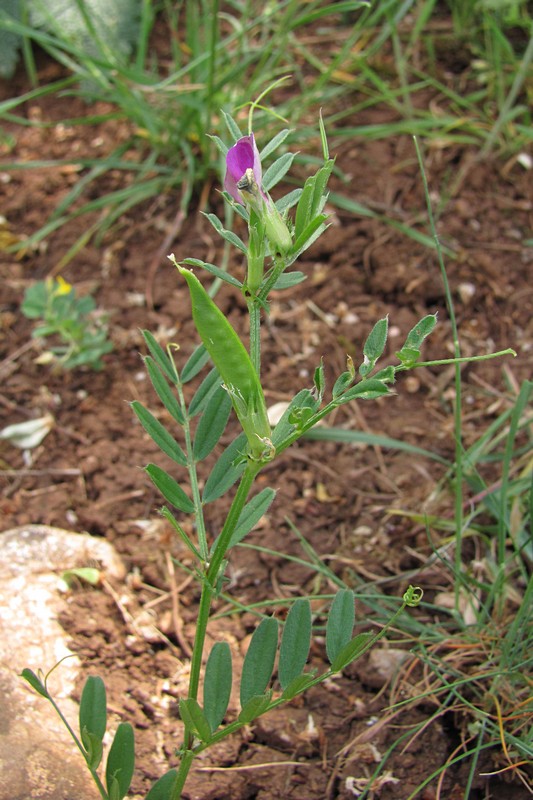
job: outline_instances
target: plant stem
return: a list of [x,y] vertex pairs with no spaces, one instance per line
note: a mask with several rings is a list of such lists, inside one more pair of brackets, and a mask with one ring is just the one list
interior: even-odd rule
[[191,750],[187,750],[183,755],[178,770],[177,779],[167,800],[180,800],[183,789],[195,755]]
[[[195,637],[191,662],[188,697],[193,699],[197,699],[205,641],[211,606],[212,598],[216,591],[220,569],[230,542],[256,476],[262,466],[250,461],[243,474],[220,535],[214,547],[213,554],[202,583],[202,589],[198,613]],[[179,800],[186,777],[195,754],[191,751],[193,740],[193,734],[186,726],[184,738],[184,754],[180,763],[179,772],[178,788],[173,790],[170,800]]]
[[260,326],[260,307],[256,299],[252,297],[247,300],[250,324],[250,358],[258,375],[260,375],[261,355]]
[[100,794],[102,800],[110,800],[106,791],[95,769],[91,767],[87,760],[87,756],[86,752],[71,726],[59,707],[50,695],[48,693],[48,699],[69,733],[82,755]]
[[455,382],[454,423],[455,453],[454,466],[455,466],[454,507],[455,535],[455,559],[454,564],[455,612],[459,613],[459,592],[461,584],[459,577],[462,571],[462,547],[464,516],[463,511],[463,455],[462,432],[462,394],[461,367],[459,361],[461,357],[458,329],[452,295],[445,267],[432,209],[427,178],[421,151],[415,136],[414,142],[423,184],[430,227],[432,235],[435,241],[438,260],[452,332],[455,362]]

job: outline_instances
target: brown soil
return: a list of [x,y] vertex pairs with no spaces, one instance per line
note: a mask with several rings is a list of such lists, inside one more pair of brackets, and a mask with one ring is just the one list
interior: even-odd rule
[[[45,523],[109,538],[130,568],[129,585],[73,590],[64,624],[88,672],[105,677],[111,712],[135,725],[138,756],[132,795],[141,797],[166,767],[181,739],[176,701],[186,682],[199,591],[167,556],[188,559],[158,515],[160,500],[141,467],[150,460],[170,468],[135,420],[127,401],[138,399],[159,414],[139,353],[145,352],[139,329],[148,328],[165,341],[179,341],[184,360],[196,343],[186,292],[165,258],[152,276],[148,269],[177,213],[179,197],[167,196],[129,213],[100,249],[88,244],[61,273],[80,290],[94,290],[99,307],[109,312],[114,349],[99,374],[81,370],[62,375],[34,362],[41,349],[30,337],[32,325],[19,311],[24,288],[57,270],[59,261],[89,223],[83,216],[49,237],[45,247],[20,259],[2,254],[1,390],[2,426],[51,412],[57,424],[26,465],[21,451],[3,447],[0,504],[3,529],[26,523]],[[424,527],[389,510],[436,511],[451,518],[452,500],[445,490],[432,494],[446,469],[434,461],[372,447],[303,441],[263,472],[259,483],[277,488],[277,501],[249,540],[280,555],[239,548],[230,561],[228,590],[243,603],[334,590],[312,570],[285,560],[282,552],[305,557],[287,517],[335,572],[364,597],[374,585],[398,597],[409,582],[423,585],[428,598],[449,585],[443,568],[423,569],[431,550]],[[532,374],[533,300],[530,253],[524,247],[532,221],[531,176],[515,161],[474,162],[468,146],[429,147],[425,159],[435,207],[441,207],[438,234],[455,255],[447,261],[465,356],[513,346],[519,357],[465,368],[465,438],[469,445],[510,402],[517,385]],[[440,323],[424,350],[425,357],[452,356],[450,327],[435,254],[379,222],[332,209],[332,226],[299,267],[309,275],[307,282],[275,297],[263,339],[264,375],[269,404],[290,398],[297,388],[308,386],[322,355],[330,383],[344,368],[345,353],[360,354],[365,336],[378,318],[390,315],[389,357],[421,315],[438,311]],[[407,694],[416,670],[390,682],[364,660],[327,686],[319,687],[207,753],[191,776],[185,796],[201,800],[353,798],[396,738],[435,711],[431,703],[421,702],[382,726],[388,704]],[[453,373],[443,369],[422,369],[398,381],[396,397],[351,407],[336,416],[334,424],[400,438],[451,459],[454,447],[452,429]],[[408,224],[425,218],[422,184],[409,137],[379,141],[330,142],[347,183],[334,182],[334,189]],[[468,721],[448,714],[435,721],[405,748],[393,752],[369,797],[402,800],[445,761],[459,744]],[[79,176],[71,168],[12,171],[2,184],[2,211],[11,232],[19,238],[37,231]],[[89,128],[3,126],[16,140],[6,159],[68,158],[106,153],[125,133],[125,123],[116,121]],[[195,206],[171,247],[179,259],[190,255],[217,263],[221,243]],[[210,637],[229,640],[236,655],[244,653],[256,621],[250,614],[221,616],[210,628]],[[86,112],[75,100],[49,97],[24,107],[28,119],[57,121]],[[462,765],[447,769],[439,797],[462,799],[468,772]],[[217,299],[236,327],[244,332],[246,306],[234,291],[223,289]],[[490,780],[490,797],[496,800],[528,796],[522,784]],[[482,757],[477,773],[493,771],[505,765],[497,748]],[[392,113],[376,108],[358,116],[357,125],[393,119]],[[487,797],[488,778],[476,777],[470,798]],[[323,665],[323,644],[318,639],[311,654],[316,667]],[[224,510],[210,510],[209,525],[216,532]],[[434,780],[418,796],[427,800],[438,796]],[[447,190],[466,165],[464,179],[449,197]],[[132,617],[140,610],[162,635]],[[365,623],[365,606],[359,601],[358,624]],[[120,176],[110,177],[106,189],[118,188]],[[135,596],[133,606],[124,606],[126,590]],[[406,641],[399,623],[394,642]],[[208,199],[214,207],[219,203],[214,189]],[[149,290],[153,308],[144,300]]]

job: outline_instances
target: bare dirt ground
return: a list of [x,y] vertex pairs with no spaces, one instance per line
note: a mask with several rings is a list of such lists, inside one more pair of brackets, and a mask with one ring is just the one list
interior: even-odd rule
[[[128,403],[136,398],[158,413],[160,409],[143,368],[141,328],[148,328],[162,340],[180,342],[184,360],[196,344],[187,294],[165,259],[153,275],[148,269],[178,209],[179,197],[165,196],[130,212],[99,250],[89,243],[61,273],[80,290],[94,291],[99,307],[108,312],[114,348],[100,374],[81,370],[62,375],[35,363],[41,347],[30,339],[32,325],[19,311],[25,287],[55,272],[60,259],[89,223],[83,216],[49,237],[44,248],[19,258],[1,253],[0,401],[3,425],[51,412],[57,424],[26,465],[21,452],[4,446],[1,453],[0,514],[3,529],[31,522],[84,531],[111,541],[127,564],[136,604],[165,638],[134,626],[121,600],[123,586],[79,587],[70,595],[70,612],[62,621],[88,672],[104,676],[112,713],[135,724],[138,755],[132,795],[141,796],[166,767],[181,739],[176,700],[186,683],[198,592],[168,556],[185,556],[158,514],[160,499],[141,467],[151,460],[169,467],[135,420]],[[447,585],[439,567],[423,570],[432,550],[423,525],[387,512],[392,509],[453,515],[448,491],[433,492],[446,469],[437,462],[382,448],[303,441],[262,474],[261,483],[279,490],[274,506],[248,541],[272,550],[304,556],[288,518],[326,562],[361,596],[377,585],[397,597],[410,582],[422,585],[429,599]],[[531,254],[523,246],[532,222],[531,176],[513,158],[475,162],[468,146],[428,146],[425,162],[436,208],[445,200],[437,221],[441,241],[455,253],[447,262],[465,356],[513,346],[519,357],[465,368],[465,439],[468,446],[510,402],[521,381],[531,376],[533,357],[533,293]],[[332,226],[299,267],[309,275],[305,283],[275,296],[263,341],[264,379],[269,404],[287,399],[309,383],[322,355],[330,383],[343,370],[346,353],[356,356],[374,321],[388,313],[391,327],[388,358],[422,315],[438,311],[439,325],[423,350],[426,357],[451,357],[451,333],[435,254],[378,221],[359,218],[331,207]],[[429,698],[382,726],[388,705],[406,694],[417,670],[391,681],[365,659],[328,686],[315,689],[207,754],[191,777],[185,797],[206,800],[353,798],[396,737],[432,711]],[[397,396],[351,407],[337,416],[333,424],[395,437],[452,459],[454,447],[452,422],[453,376],[449,369],[422,369],[397,382]],[[346,182],[335,180],[333,188],[408,225],[425,218],[422,185],[411,140],[401,136],[384,141],[330,142]],[[402,800],[446,760],[464,735],[465,720],[447,714],[389,757],[385,777],[373,784],[371,797]],[[229,590],[242,602],[333,591],[315,572],[276,555],[240,548],[231,560]],[[1,183],[2,213],[15,237],[33,234],[80,175],[66,168],[14,171]],[[123,121],[88,128],[4,126],[16,142],[4,159],[68,158],[105,153],[127,133]],[[222,248],[195,204],[172,247],[178,259],[192,256],[216,263]],[[241,656],[257,621],[250,615],[227,614],[211,625],[210,636],[225,638]],[[26,105],[27,118],[54,122],[86,112],[77,100],[50,98]],[[524,787],[495,779],[477,777],[470,798],[526,798]],[[245,303],[234,291],[224,288],[216,300],[245,335]],[[463,798],[466,767],[448,768],[440,798]],[[393,119],[392,113],[376,108],[358,116],[357,125]],[[501,766],[498,751],[488,751],[478,771],[490,772]],[[318,639],[311,654],[316,666],[323,664],[323,647]],[[213,533],[221,522],[222,507],[208,518]],[[435,781],[418,796],[427,800],[437,797]],[[448,197],[450,185],[466,165],[463,180]],[[209,195],[211,207],[220,207],[215,185]],[[358,624],[365,625],[365,605],[359,601]],[[13,94],[13,84],[1,87],[3,98]],[[120,188],[118,174],[104,188]],[[240,275],[243,267],[236,257],[231,268]],[[22,73],[15,80],[19,91],[25,90]],[[443,535],[432,530],[435,546]],[[154,305],[145,302],[148,288]]]

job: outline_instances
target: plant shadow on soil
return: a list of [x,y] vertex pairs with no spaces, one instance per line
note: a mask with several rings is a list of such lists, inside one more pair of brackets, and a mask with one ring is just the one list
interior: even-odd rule
[[[184,361],[196,343],[186,291],[169,263],[161,263],[151,284],[153,309],[145,304],[149,265],[177,211],[179,197],[163,197],[128,214],[101,250],[87,245],[61,274],[79,289],[95,291],[99,307],[108,312],[114,346],[102,372],[58,374],[34,362],[40,345],[29,344],[32,324],[18,312],[25,287],[49,274],[89,222],[83,216],[49,237],[46,248],[19,259],[2,254],[1,400],[5,425],[51,411],[57,425],[35,452],[29,472],[19,451],[3,450],[4,463],[18,474],[1,476],[0,510],[4,527],[40,522],[109,538],[131,572],[128,584],[72,591],[63,623],[87,672],[105,678],[111,712],[134,723],[138,758],[131,797],[142,796],[167,766],[181,740],[176,700],[186,685],[198,596],[197,589],[167,556],[187,559],[157,511],[160,501],[141,467],[150,460],[169,467],[136,423],[128,402],[137,398],[157,413],[159,408],[142,365],[142,327],[179,344]],[[443,578],[438,569],[424,569],[431,550],[423,526],[386,513],[390,507],[452,515],[452,499],[440,493],[432,506],[431,492],[445,471],[437,462],[377,448],[302,441],[262,473],[258,484],[278,488],[277,500],[249,542],[302,557],[303,553],[286,520],[287,515],[330,567],[360,594],[373,584],[398,597],[410,581],[420,584],[431,599]],[[375,220],[359,219],[331,207],[332,225],[299,266],[309,277],[302,285],[274,296],[263,342],[264,376],[269,404],[284,400],[309,383],[322,355],[330,384],[343,369],[347,352],[356,358],[374,321],[388,313],[391,329],[386,358],[390,359],[413,324],[424,314],[438,312],[439,324],[424,349],[424,357],[450,357],[451,336],[435,254]],[[207,800],[352,798],[397,735],[435,710],[420,702],[385,727],[375,726],[391,701],[390,684],[364,658],[326,686],[318,687],[205,754],[187,785],[186,797]],[[532,372],[533,294],[530,263],[522,244],[531,219],[530,176],[517,164],[473,163],[457,194],[450,197],[439,219],[439,233],[456,254],[448,266],[465,356],[513,346],[519,358],[465,369],[465,439],[468,446],[507,403],[504,376],[515,387]],[[340,410],[332,423],[398,438],[453,459],[453,374],[449,369],[419,370],[397,381],[397,396]],[[333,150],[346,181],[334,188],[408,223],[425,212],[422,185],[409,137],[342,143]],[[240,547],[231,557],[229,589],[244,603],[334,589],[311,570],[275,556]],[[402,753],[393,753],[374,796],[387,800],[402,800],[444,762],[461,738],[461,722],[450,715],[433,724]],[[78,176],[67,168],[16,171],[2,184],[3,212],[15,236],[31,235],[41,226]],[[9,158],[65,158],[103,153],[128,133],[118,119],[92,128],[12,128],[16,143]],[[217,263],[221,244],[204,218],[194,208],[172,247],[178,259],[193,256]],[[465,147],[427,149],[428,182],[437,193],[472,155]],[[245,652],[256,618],[227,614],[210,626],[211,640],[227,639],[238,660]],[[57,121],[84,113],[72,98],[49,97],[26,107],[28,117]],[[223,288],[216,300],[244,335],[246,305],[234,291]],[[448,769],[442,789],[448,800],[463,797],[466,767]],[[493,800],[526,797],[521,786],[491,781]],[[368,109],[356,123],[384,122],[390,112]],[[323,665],[324,647],[318,638],[310,654],[315,667]],[[477,771],[491,772],[502,764],[489,752]],[[207,513],[211,533],[219,526],[224,508]],[[485,797],[486,779],[478,778],[470,797]],[[365,625],[365,606],[357,602],[358,626]],[[243,265],[235,257],[230,268],[241,275]],[[410,570],[421,571],[414,580],[403,577]],[[432,783],[421,797],[434,798]],[[220,600],[218,612],[231,610]],[[121,600],[127,588],[130,606]]]

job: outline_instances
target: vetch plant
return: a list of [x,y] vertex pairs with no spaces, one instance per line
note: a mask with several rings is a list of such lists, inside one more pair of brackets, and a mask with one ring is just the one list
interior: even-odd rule
[[93,314],[97,305],[91,296],[77,297],[75,289],[60,277],[55,280],[51,278],[35,283],[26,290],[21,309],[24,315],[31,319],[39,319],[43,322],[32,331],[32,338],[54,337],[61,342],[52,344],[48,350],[39,357],[39,363],[52,363],[63,369],[73,369],[84,365],[99,371],[102,367],[102,356],[111,351],[114,347],[107,337],[107,326],[104,319]]
[[[322,123],[323,164],[302,187],[274,201],[269,194],[289,170],[295,156],[284,152],[263,174],[262,163],[287,137],[288,130],[281,131],[259,152],[251,126],[252,108],[246,137],[231,118],[224,117],[235,142],[229,149],[218,137],[212,137],[226,159],[225,198],[248,226],[247,243],[212,214],[206,216],[221,236],[244,254],[247,269],[244,282],[214,265],[191,257],[180,263],[170,256],[190,294],[193,319],[201,342],[181,369],[176,363],[176,345],[163,349],[150,332],[143,332],[149,353],[144,359],[148,376],[178,435],[136,400],[132,410],[155,443],[176,465],[177,477],[157,465],[148,463],[145,471],[168,503],[161,511],[195,559],[194,571],[200,593],[187,696],[180,699],[179,708],[184,730],[179,766],[166,772],[149,791],[146,800],[180,800],[192,763],[199,753],[340,671],[370,649],[408,607],[418,605],[423,591],[410,585],[394,612],[378,633],[366,631],[352,635],[355,622],[354,592],[342,587],[333,598],[326,624],[326,655],[330,665],[321,671],[307,668],[314,618],[309,598],[299,598],[292,603],[283,623],[275,617],[264,616],[251,638],[239,679],[240,711],[226,720],[234,680],[231,650],[228,642],[217,641],[206,655],[206,634],[213,606],[226,585],[226,571],[232,548],[242,542],[275,499],[275,489],[268,487],[252,493],[259,472],[336,408],[356,400],[368,400],[389,395],[398,374],[418,366],[467,360],[458,358],[426,363],[420,359],[421,346],[436,324],[435,314],[423,317],[408,334],[394,364],[378,365],[387,343],[388,319],[378,320],[366,339],[358,367],[350,357],[328,395],[322,361],[314,370],[313,385],[298,390],[275,427],[269,423],[261,374],[260,326],[272,289],[279,291],[305,280],[303,272],[288,269],[327,227],[327,183],[333,168]],[[127,793],[133,769],[133,734],[126,722],[119,726],[107,759],[105,787],[98,775],[106,717],[105,687],[99,678],[89,678],[80,704],[80,735],[71,731],[104,800],[119,800]],[[241,292],[246,299],[251,324],[248,349],[191,268],[201,268]],[[210,458],[225,431],[232,408],[242,430],[214,461],[202,489],[197,465]],[[217,537],[209,537],[204,509],[234,489],[231,505]],[[37,692],[51,700],[45,678],[25,669],[24,676]],[[210,361],[212,366],[188,402],[187,386]],[[179,520],[183,514],[194,516],[194,539]]]

